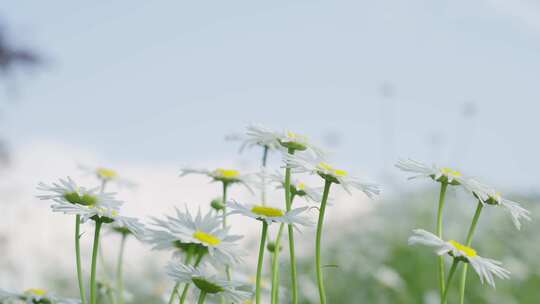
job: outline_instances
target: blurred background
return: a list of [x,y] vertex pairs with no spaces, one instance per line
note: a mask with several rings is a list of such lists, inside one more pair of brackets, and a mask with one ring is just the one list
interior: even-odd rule
[[[207,207],[211,199],[219,195],[219,187],[201,177],[177,178],[180,167],[236,167],[248,172],[258,171],[261,154],[254,149],[238,153],[239,143],[224,141],[226,134],[241,133],[250,122],[278,129],[288,129],[303,133],[331,151],[331,158],[346,168],[381,184],[385,193],[374,203],[358,193],[351,197],[336,190],[325,233],[327,269],[329,297],[331,303],[436,303],[435,260],[429,250],[408,247],[405,241],[414,227],[432,230],[438,186],[430,181],[407,182],[406,176],[393,167],[397,159],[407,157],[451,166],[501,188],[506,195],[538,214],[538,181],[540,146],[538,140],[540,102],[540,2],[535,0],[429,1],[275,1],[261,4],[250,1],[154,2],[131,1],[53,2],[18,0],[0,5],[0,206],[3,216],[0,226],[0,289],[18,290],[39,286],[73,298],[76,294],[71,217],[51,213],[47,203],[35,199],[37,182],[50,182],[67,175],[90,185],[96,180],[77,169],[79,165],[112,167],[139,185],[134,189],[117,188],[130,215],[146,218],[163,215],[184,204]],[[540,243],[535,233],[540,227],[536,219],[517,232],[504,210],[494,208],[483,213],[475,243],[480,253],[503,261],[512,272],[512,280],[499,283],[496,291],[481,285],[477,277],[471,275],[468,303],[538,303],[540,298]],[[162,270],[170,254],[150,251],[132,239],[126,262],[140,267],[126,267],[133,303],[157,303],[172,287]],[[476,203],[459,191],[451,190],[447,220],[449,235],[463,240]],[[301,240],[303,303],[318,303],[312,264],[314,232],[307,229]],[[118,239],[110,234],[103,245],[106,264],[114,264]],[[236,187],[231,194],[240,200],[256,200],[254,196]],[[234,231],[243,234],[252,223],[239,219]],[[257,235],[246,234],[245,246],[256,248]],[[270,166],[278,170],[281,163],[278,155],[270,155]],[[271,197],[279,205],[283,195],[276,191]],[[86,259],[90,256],[89,238],[84,243]],[[244,268],[249,270],[255,263],[249,257]]]

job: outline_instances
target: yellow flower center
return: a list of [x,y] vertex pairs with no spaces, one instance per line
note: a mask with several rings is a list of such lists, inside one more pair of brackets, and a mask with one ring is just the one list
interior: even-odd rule
[[338,169],[336,169],[327,163],[321,162],[318,166],[322,169],[328,171],[332,174],[336,176],[342,177],[348,175],[348,172],[344,170]]
[[193,235],[193,237],[204,243],[214,246],[219,245],[221,242],[221,240],[215,236],[201,231],[196,231]]
[[239,176],[240,174],[241,173],[237,170],[232,170],[228,169],[218,168],[216,171],[219,176],[226,178],[235,178]]
[[462,177],[462,173],[458,171],[456,171],[450,168],[446,167],[441,169],[441,173],[446,176]]
[[118,176],[117,172],[111,169],[105,168],[98,168],[97,171],[98,176],[103,179],[113,179],[117,177]]
[[25,293],[34,295],[39,296],[45,296],[47,293],[47,291],[42,289],[32,288],[25,290]]
[[297,184],[296,188],[299,190],[305,190],[305,184],[301,182]]
[[284,213],[281,209],[275,208],[259,205],[252,207],[251,211],[256,214],[268,217],[280,217],[284,215]]
[[291,139],[294,139],[298,137],[298,134],[294,133],[295,132],[288,131],[287,133],[287,137]]
[[496,194],[491,195],[492,198],[497,201],[500,201],[502,194],[499,192],[494,193]]
[[452,240],[450,240],[449,243],[450,243],[457,249],[462,252],[468,257],[473,257],[477,256],[477,253],[473,248],[463,245],[456,241]]

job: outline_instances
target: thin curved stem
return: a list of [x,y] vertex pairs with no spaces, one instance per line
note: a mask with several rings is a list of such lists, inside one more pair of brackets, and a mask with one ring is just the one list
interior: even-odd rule
[[122,233],[120,247],[117,264],[117,271],[116,275],[117,283],[117,303],[120,304],[124,304],[124,291],[123,270],[123,260],[125,245],[127,237],[127,233]]
[[76,265],[78,282],[80,294],[81,302],[82,304],[86,304],[87,303],[85,287],[84,286],[81,263],[80,248],[80,226],[81,222],[80,215],[76,215],[75,228],[75,241],[76,261]]
[[204,304],[206,296],[207,293],[205,291],[201,290],[198,301],[197,303],[200,304]]
[[447,301],[448,293],[451,282],[456,271],[459,261],[456,259],[454,259],[454,260],[449,271],[448,277],[446,283],[446,288],[441,299],[441,304],[445,304]]
[[[481,212],[483,208],[483,202],[479,201],[468,232],[466,240],[466,246],[470,246],[472,242],[472,237],[475,232],[476,228]],[[464,304],[466,284],[468,265],[467,263],[464,263],[459,285],[460,297],[460,304]]]
[[331,184],[331,181],[325,181],[324,191],[319,212],[319,217],[317,226],[316,241],[316,269],[318,286],[320,298],[320,304],[326,304],[326,295],[324,286],[324,282],[321,265],[321,242],[323,226],[325,211],[329,193]]
[[256,278],[256,294],[255,296],[256,300],[256,304],[260,304],[261,302],[261,281],[264,256],[266,239],[267,237],[268,224],[264,221],[262,221],[263,225],[262,228],[260,244],[258,260]]
[[[449,184],[445,182],[441,182],[441,186],[439,198],[439,203],[437,217],[437,229],[436,227],[437,236],[442,239],[443,235],[443,213],[445,202],[446,191]],[[442,298],[444,293],[445,287],[445,265],[443,256],[439,256],[438,259],[439,259],[438,264],[439,281],[440,297]]]
[[[181,304],[185,303],[187,296],[190,284],[188,283],[185,284],[185,285],[181,296],[179,302]],[[198,255],[194,265],[196,268],[200,263],[201,262],[204,255],[204,251],[201,251]],[[191,256],[188,256],[189,258],[190,259],[186,258],[186,264],[189,264],[191,260]]]
[[95,225],[95,230],[93,246],[92,262],[91,267],[90,290],[90,304],[97,304],[97,295],[96,276],[97,260],[99,245],[100,232],[102,224],[101,220],[97,219],[95,222],[96,226]]

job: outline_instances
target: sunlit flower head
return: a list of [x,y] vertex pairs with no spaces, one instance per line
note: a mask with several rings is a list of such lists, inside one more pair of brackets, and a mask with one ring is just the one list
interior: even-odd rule
[[466,189],[472,192],[475,197],[481,202],[486,205],[500,206],[506,209],[510,213],[513,222],[518,231],[521,227],[521,221],[524,220],[531,221],[530,211],[524,208],[518,203],[507,199],[502,196],[501,193],[490,187],[479,182],[475,180],[469,180],[468,184],[466,185]]
[[170,262],[166,268],[166,273],[175,281],[179,283],[190,283],[200,290],[206,292],[208,296],[217,298],[224,297],[228,303],[242,303],[251,298],[251,293],[239,289],[243,284],[237,282],[219,278],[207,268],[203,266],[196,268],[176,262]]
[[137,184],[121,175],[115,170],[111,168],[105,167],[92,167],[81,165],[79,165],[79,169],[89,175],[92,175],[102,182],[114,182],[120,186],[131,187],[135,187]]
[[207,253],[209,261],[218,265],[234,265],[242,260],[243,253],[239,250],[237,241],[243,237],[241,236],[229,234],[229,227],[222,228],[221,217],[210,211],[202,215],[200,209],[194,217],[187,209],[183,212],[176,208],[176,217],[167,216],[165,220],[155,219],[152,224],[155,228],[148,229],[143,240],[154,245],[154,249],[173,249],[182,253],[189,249],[190,247],[194,247]]
[[239,214],[263,221],[269,224],[276,222],[292,225],[296,227],[299,225],[304,226],[309,226],[313,224],[309,219],[301,214],[310,208],[306,207],[297,208],[287,211],[265,205],[243,205],[233,201],[230,205],[231,210],[228,214]]
[[444,241],[435,235],[427,231],[420,229],[415,229],[412,236],[409,239],[409,245],[421,244],[435,249],[435,253],[440,256],[447,254],[455,259],[471,264],[475,271],[478,275],[482,283],[487,282],[490,286],[495,287],[494,276],[495,276],[501,279],[508,279],[510,272],[501,266],[501,262],[491,259],[479,256],[473,248],[463,245],[456,241],[452,240],[448,241]]
[[21,293],[8,292],[0,289],[0,303],[11,303],[15,304],[19,303],[32,304],[75,304],[82,303],[78,300],[72,299],[67,299],[58,297],[51,293],[46,290],[42,289],[31,288]]
[[405,160],[399,160],[395,166],[401,170],[405,172],[415,174],[408,179],[423,178],[430,178],[438,182],[447,183],[451,185],[460,185],[465,184],[469,179],[459,171],[448,167],[440,167],[434,164],[430,166],[418,161],[410,159]]
[[[322,188],[316,188],[308,186],[307,184],[294,178],[291,178],[290,189],[292,195],[305,198],[316,202],[320,202],[322,198]],[[285,185],[285,179],[284,175],[280,172],[276,171],[275,173],[271,174],[266,174],[270,182],[276,183],[278,189],[284,189]],[[266,173],[260,173],[261,175]]]
[[51,206],[52,210],[56,212],[62,212],[66,214],[76,214],[81,216],[83,221],[95,216],[112,218],[118,215],[119,208],[123,203],[116,199],[114,193],[100,192],[98,188],[93,188],[89,189],[77,185],[69,176],[67,179],[59,179],[59,182],[48,185],[40,183],[37,188],[38,190],[48,192],[47,194],[38,195],[37,197],[43,200],[51,200],[54,202]]
[[244,185],[248,190],[252,191],[250,186],[251,180],[250,176],[242,173],[239,170],[233,169],[218,168],[213,170],[183,168],[185,169],[181,169],[180,176],[181,177],[191,174],[198,174],[205,175],[209,177],[216,182],[222,182],[228,184],[238,183]]
[[306,173],[318,175],[327,181],[340,185],[349,193],[351,193],[351,188],[355,188],[365,193],[368,197],[373,198],[381,193],[379,186],[373,183],[362,182],[357,178],[350,175],[348,171],[336,168],[327,162],[324,158],[308,153],[302,154],[288,155],[285,160],[287,166],[291,168],[293,172],[302,173]]

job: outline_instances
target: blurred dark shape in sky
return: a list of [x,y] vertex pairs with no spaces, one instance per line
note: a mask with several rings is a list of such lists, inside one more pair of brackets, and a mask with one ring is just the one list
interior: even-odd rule
[[[17,68],[35,68],[43,63],[42,57],[34,50],[30,48],[17,45],[9,36],[7,32],[7,27],[3,20],[0,17],[0,77],[0,83],[5,82],[4,86],[7,90],[7,99],[13,96],[16,88],[13,84],[15,81],[13,73]],[[9,162],[10,157],[7,143],[2,139],[0,139],[0,166],[6,166]]]
[[395,86],[391,83],[387,81],[380,86],[380,94],[385,98],[390,98],[394,97],[395,93]]
[[23,67],[34,67],[39,65],[42,63],[42,59],[35,50],[28,48],[17,46],[12,40],[11,42],[7,33],[7,28],[0,18],[0,73],[8,75],[12,72],[14,68]]
[[465,102],[462,107],[462,115],[466,118],[473,118],[477,113],[477,107],[475,103],[471,101],[467,101],[469,102]]
[[324,144],[330,147],[336,148],[337,147],[341,144],[342,140],[342,136],[341,135],[338,131],[332,130],[327,130],[323,135],[323,140]]
[[[384,81],[379,87],[378,89],[380,97],[380,124],[381,146],[381,156],[384,163],[391,164],[393,163],[397,154],[397,150],[395,138],[396,114],[396,92],[395,85],[389,81]],[[390,180],[392,175],[388,170],[388,166],[383,173],[383,178]]]

